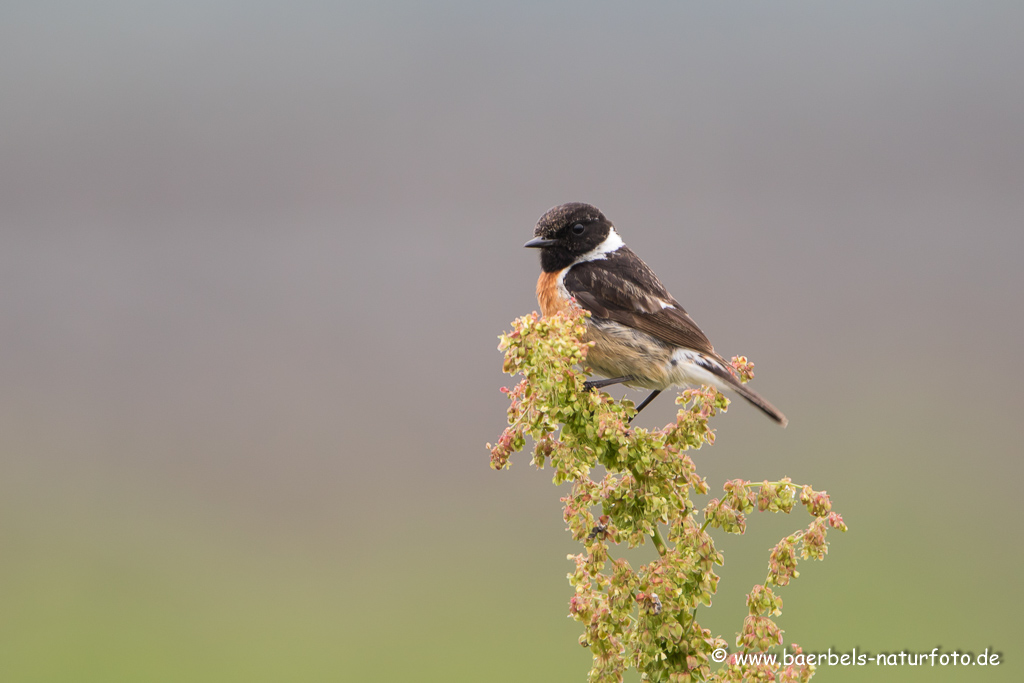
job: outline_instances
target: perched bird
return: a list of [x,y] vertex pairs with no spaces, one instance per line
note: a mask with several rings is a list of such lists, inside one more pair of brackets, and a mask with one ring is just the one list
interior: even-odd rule
[[610,379],[587,382],[588,389],[620,383],[654,390],[637,408],[638,413],[664,389],[674,386],[708,384],[720,390],[736,392],[781,425],[786,426],[787,418],[760,395],[741,384],[730,364],[716,352],[702,331],[644,262],[624,244],[611,222],[595,207],[584,203],[569,203],[552,208],[538,220],[533,238],[523,246],[540,249],[541,273],[537,285],[537,297],[544,316],[565,310],[572,296],[590,315],[586,340],[596,342],[587,354],[587,362],[597,373]]

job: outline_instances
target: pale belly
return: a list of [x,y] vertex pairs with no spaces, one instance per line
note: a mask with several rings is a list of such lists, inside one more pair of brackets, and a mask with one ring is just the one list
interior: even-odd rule
[[696,359],[707,360],[696,352],[668,345],[646,333],[610,321],[591,318],[589,322],[586,340],[597,342],[588,350],[587,363],[596,373],[609,378],[614,378],[629,375],[636,378],[625,385],[640,388],[663,390],[673,386],[694,386],[708,384],[723,390],[731,388],[728,384],[708,370],[695,363]]

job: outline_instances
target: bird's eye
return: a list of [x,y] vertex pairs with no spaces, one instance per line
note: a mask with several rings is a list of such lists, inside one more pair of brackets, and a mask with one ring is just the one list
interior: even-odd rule
[[586,228],[582,223],[578,223],[572,226],[572,230],[573,234],[578,235],[583,234]]

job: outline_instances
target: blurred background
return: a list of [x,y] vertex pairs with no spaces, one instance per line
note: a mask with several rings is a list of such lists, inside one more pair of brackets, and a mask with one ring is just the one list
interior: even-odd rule
[[[786,639],[812,651],[995,650],[1005,663],[985,669],[825,668],[815,680],[1021,680],[1021,483],[1024,211],[1024,5],[1018,2],[516,3],[7,2],[0,12],[0,681],[92,681],[584,680],[591,661],[567,612],[570,541],[561,519],[560,492],[521,455],[508,473],[491,472],[486,449],[506,423],[497,335],[536,306],[537,255],[521,248],[544,210],[570,200],[599,205],[726,355],[747,354],[758,366],[754,387],[788,414],[784,431],[743,403],[716,420],[718,444],[693,456],[715,492],[727,478],[791,478],[828,491],[851,531],[833,535],[830,556],[784,590]],[[727,559],[715,605],[698,620],[734,641],[750,586],[764,579],[769,546],[808,519],[753,517],[746,537],[719,540]],[[638,421],[658,428],[675,414],[671,399],[661,398]]]

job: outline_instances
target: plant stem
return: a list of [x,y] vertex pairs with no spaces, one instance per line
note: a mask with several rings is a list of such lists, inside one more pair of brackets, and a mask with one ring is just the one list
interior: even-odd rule
[[694,607],[690,615],[690,619],[689,623],[685,626],[684,631],[684,636],[689,634],[689,632],[693,625],[695,621],[695,617],[697,609],[698,608]]
[[668,551],[666,544],[662,536],[659,528],[655,524],[651,537],[658,551],[660,556],[665,556]]

